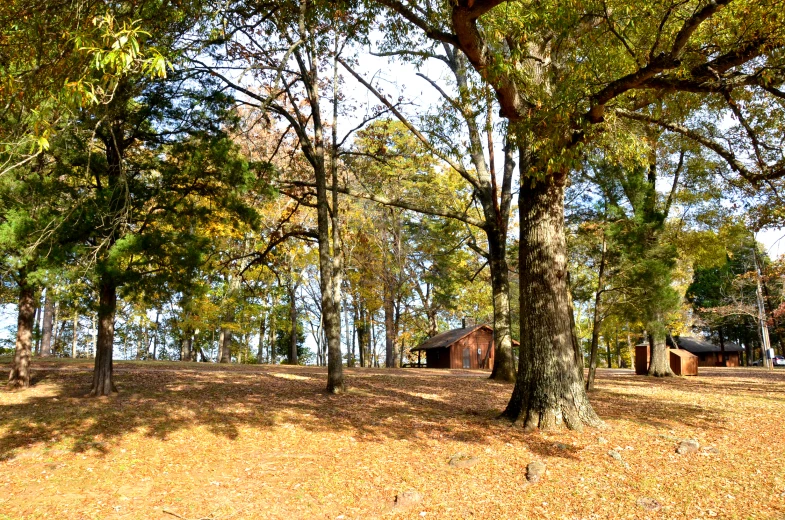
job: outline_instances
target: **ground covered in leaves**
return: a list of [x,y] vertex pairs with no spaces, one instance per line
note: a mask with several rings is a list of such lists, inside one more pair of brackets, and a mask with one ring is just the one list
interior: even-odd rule
[[[116,362],[117,397],[96,399],[84,398],[91,381],[91,365],[86,362],[35,362],[34,388],[19,392],[0,391],[0,518],[127,519],[366,518],[545,518],[585,519],[616,518],[785,518],[785,370],[700,368],[700,377],[655,380],[623,370],[600,370],[592,402],[608,428],[573,432],[526,433],[495,419],[505,406],[512,386],[488,381],[485,373],[464,371],[347,369],[348,394],[340,397],[325,395],[326,371],[310,367],[225,366],[153,362]],[[547,470],[536,484],[527,482],[526,467],[535,460],[544,463]],[[680,441],[697,440],[698,450],[678,455]],[[8,365],[0,365],[0,376],[7,377]]]

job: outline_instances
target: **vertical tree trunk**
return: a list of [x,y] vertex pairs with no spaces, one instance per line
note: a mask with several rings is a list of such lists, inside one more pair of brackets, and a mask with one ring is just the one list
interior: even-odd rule
[[42,316],[42,311],[40,301],[40,294],[36,299],[34,317],[33,337],[35,342],[34,347],[34,351],[36,355],[40,355],[41,331],[40,323]]
[[[649,336],[649,340],[651,355],[651,359],[648,372],[648,376],[661,377],[666,377],[674,375],[670,368],[669,357],[666,341],[666,336],[664,332],[650,332]],[[655,325],[654,330],[660,330],[662,327]]]
[[76,359],[78,328],[78,310],[74,310],[73,323],[73,333],[72,340],[71,357]]
[[606,356],[607,368],[612,368],[611,346],[611,340],[610,336],[606,335]]
[[46,289],[44,308],[43,325],[40,353],[41,357],[49,357],[52,353],[52,342],[54,323],[55,320],[54,315],[55,313],[54,300],[51,295],[52,291],[51,287]]
[[35,309],[35,291],[33,286],[27,283],[26,277],[22,275],[19,287],[18,322],[14,358],[10,368],[8,386],[12,388],[26,388],[30,386],[30,364],[32,352],[32,344]]
[[263,363],[264,352],[263,339],[265,335],[266,331],[266,317],[263,313],[260,318],[259,335],[259,339],[257,349],[257,364]]
[[385,284],[384,293],[384,300],[383,304],[384,310],[385,332],[385,355],[386,353],[385,366],[388,368],[393,368],[398,366],[396,356],[396,341],[397,339],[394,324],[394,304],[392,292],[388,284]]
[[296,290],[296,286],[294,286],[289,288],[290,319],[291,326],[290,343],[289,347],[288,364],[293,365],[298,365],[299,361],[298,357],[297,342],[297,321]]
[[520,217],[520,290],[521,320],[520,327],[522,331],[518,374],[513,394],[503,415],[530,430],[537,428],[546,429],[557,427],[564,423],[571,429],[580,429],[585,425],[600,426],[601,422],[591,407],[583,383],[583,360],[577,358],[573,341],[567,283],[567,260],[564,230],[564,182],[535,182],[530,178],[523,178],[519,197]]
[[591,340],[589,370],[588,378],[586,382],[586,386],[587,390],[593,390],[598,359],[598,344],[602,322],[600,309],[605,280],[605,269],[607,244],[605,234],[603,231],[601,250],[600,264],[598,270],[598,277],[597,290],[595,294],[592,334]]
[[154,326],[152,330],[153,334],[152,347],[152,360],[156,360],[157,358],[158,331],[160,315],[159,311],[157,309],[156,314],[156,318]]
[[90,395],[94,397],[107,396],[117,391],[113,381],[113,358],[114,324],[116,309],[116,293],[117,285],[110,273],[102,273],[100,281],[99,293],[98,326],[93,380]]
[[723,329],[721,326],[718,331],[720,346],[721,351],[720,352],[720,357],[718,366],[724,367],[728,364],[726,362],[727,360],[725,348],[725,339]]
[[192,353],[193,336],[193,332],[187,327],[183,332],[183,336],[181,344],[180,361],[191,361]]
[[232,331],[226,327],[222,327],[220,331],[218,349],[219,347],[219,363],[231,363],[231,351]]
[[506,259],[506,245],[496,236],[489,231],[488,235],[489,247],[489,261],[493,301],[494,341],[494,363],[490,378],[498,381],[515,382],[517,374],[513,357],[511,331],[511,326],[508,267]]

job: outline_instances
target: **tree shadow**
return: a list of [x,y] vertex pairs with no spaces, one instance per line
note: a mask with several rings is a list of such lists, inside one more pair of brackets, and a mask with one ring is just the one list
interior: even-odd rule
[[[324,369],[312,367],[241,367],[163,366],[117,363],[115,368],[118,396],[94,399],[84,397],[92,382],[89,364],[79,369],[34,371],[38,387],[1,401],[16,401],[0,406],[0,461],[12,458],[29,446],[63,444],[73,451],[107,455],[115,441],[133,432],[164,441],[177,431],[201,428],[232,441],[245,428],[271,429],[283,426],[314,432],[338,432],[363,443],[405,439],[414,444],[427,444],[435,439],[461,442],[484,449],[488,435],[501,442],[523,444],[538,456],[578,458],[579,446],[555,443],[539,434],[528,434],[504,421],[496,420],[506,404],[513,386],[478,377],[451,377],[447,374],[389,370],[346,369],[349,392],[341,397],[324,393],[326,377]],[[615,390],[613,377],[591,400],[602,419],[625,420],[669,428],[675,421],[693,427],[722,427],[722,418],[712,411],[684,403],[664,402]]]

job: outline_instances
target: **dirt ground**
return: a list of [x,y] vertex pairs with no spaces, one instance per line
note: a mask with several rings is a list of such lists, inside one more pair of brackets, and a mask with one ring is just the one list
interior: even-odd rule
[[[0,519],[209,519],[524,518],[593,519],[613,518],[690,519],[703,518],[784,519],[785,511],[785,370],[702,368],[698,377],[655,380],[623,370],[600,370],[592,402],[607,428],[527,434],[496,418],[508,400],[512,386],[488,381],[485,373],[464,371],[346,369],[349,394],[338,397],[325,395],[326,371],[315,367],[222,366],[190,363],[116,362],[117,397],[95,399],[83,397],[90,385],[91,365],[87,362],[54,361],[35,364],[33,388],[19,392],[0,391]],[[531,461],[544,461],[548,471],[538,483],[527,483],[526,468]],[[695,439],[702,446],[696,453],[676,454],[676,448],[683,439]],[[0,365],[0,377],[7,377],[8,365]]]

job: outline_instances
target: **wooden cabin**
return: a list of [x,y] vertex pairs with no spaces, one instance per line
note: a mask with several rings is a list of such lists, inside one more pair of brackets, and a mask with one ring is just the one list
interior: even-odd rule
[[[481,369],[492,370],[494,360],[494,333],[493,328],[486,324],[471,327],[454,329],[438,334],[416,347],[411,349],[412,352],[418,352],[418,358],[424,351],[425,355],[426,368],[464,369]],[[513,340],[513,345],[520,345],[517,341]]]
[[741,366],[741,354],[744,350],[743,347],[731,342],[725,341],[725,354],[723,359],[721,347],[710,342],[699,338],[691,337],[674,336],[673,338],[668,337],[668,345],[682,349],[695,355],[698,359],[698,366],[704,366],[713,367],[718,366],[733,367],[737,367]]

